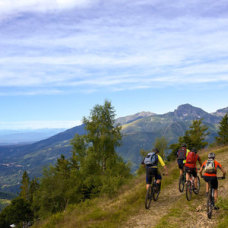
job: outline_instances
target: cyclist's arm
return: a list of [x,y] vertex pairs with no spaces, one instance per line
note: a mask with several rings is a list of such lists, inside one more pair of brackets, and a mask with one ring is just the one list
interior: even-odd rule
[[225,169],[222,167],[220,163],[218,163],[217,167],[220,168],[221,172],[222,171],[224,178],[226,174],[226,173]]
[[198,161],[200,165],[201,166],[202,166],[202,162],[200,156],[198,156]]
[[226,172],[222,166],[221,168],[222,173],[223,171],[223,176],[225,177],[226,176]]
[[168,173],[167,168],[167,167],[164,162],[161,156],[159,155],[158,154],[158,159],[162,167],[164,167],[166,174]]
[[205,161],[201,166],[199,172],[202,177],[202,172],[205,166]]
[[[188,154],[190,151],[188,148],[186,151],[186,157],[187,159]],[[186,162],[186,158],[185,160],[183,160],[184,165]]]

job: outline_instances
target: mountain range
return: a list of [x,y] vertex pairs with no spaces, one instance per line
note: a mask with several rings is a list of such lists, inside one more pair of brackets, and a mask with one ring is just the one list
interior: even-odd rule
[[[228,112],[228,107],[223,109],[218,110],[214,113],[208,113],[201,109],[188,104],[184,104],[179,106],[175,111],[162,114],[157,114],[150,112],[142,112],[132,115],[116,119],[116,123],[122,124],[122,135],[123,133],[122,145],[116,151],[122,156],[125,161],[130,161],[132,165],[132,171],[136,170],[142,159],[139,152],[141,148],[147,150],[151,149],[156,138],[163,136],[167,139],[169,144],[177,142],[178,137],[182,136],[191,124],[193,120],[203,118],[203,123],[209,127],[210,134],[207,138],[207,142],[212,142],[217,134],[218,125],[223,115]],[[58,157],[62,154],[68,158],[70,155],[71,147],[70,142],[76,133],[81,135],[85,133],[84,124],[72,128],[41,141],[27,145],[18,146],[16,145],[0,147],[0,190],[5,191],[14,192],[18,191],[18,187],[24,170],[28,172],[31,177],[38,177],[41,175],[43,167],[54,163]]]

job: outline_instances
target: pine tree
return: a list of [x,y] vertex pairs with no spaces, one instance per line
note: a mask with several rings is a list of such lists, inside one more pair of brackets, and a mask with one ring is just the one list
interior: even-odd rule
[[23,198],[23,199],[28,201],[29,199],[29,192],[30,182],[29,177],[26,171],[24,171],[22,178],[21,184],[20,189],[21,187],[20,197]]
[[220,122],[218,134],[220,136],[216,137],[216,141],[219,145],[220,144],[224,145],[228,143],[228,114],[226,114],[222,119]]
[[186,131],[184,136],[183,137],[183,141],[187,144],[189,149],[195,148],[198,150],[204,148],[209,143],[205,141],[205,140],[207,136],[208,134],[209,136],[209,132],[207,132],[208,128],[207,126],[202,123],[202,119],[198,120],[193,120],[192,125],[189,127],[190,129]]

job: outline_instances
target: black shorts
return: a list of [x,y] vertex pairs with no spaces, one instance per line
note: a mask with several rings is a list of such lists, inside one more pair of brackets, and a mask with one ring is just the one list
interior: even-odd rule
[[148,166],[146,166],[146,184],[151,184],[152,180],[152,178],[154,175],[156,180],[161,180],[162,178],[157,168],[153,168]]
[[196,168],[190,168],[185,166],[185,169],[186,173],[192,174],[194,176],[192,177],[197,177],[197,173]]
[[211,187],[216,190],[218,189],[218,182],[217,177],[209,176],[203,176],[204,180],[207,182],[211,181]]
[[177,161],[179,168],[179,169],[183,169],[184,168],[184,164],[183,161],[185,160],[181,159],[178,159]]

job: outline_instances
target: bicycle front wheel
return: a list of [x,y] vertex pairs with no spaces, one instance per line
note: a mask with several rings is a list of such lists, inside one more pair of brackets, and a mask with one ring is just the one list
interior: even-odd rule
[[188,201],[190,201],[192,197],[192,188],[191,183],[189,180],[186,184],[186,197]]
[[145,208],[148,209],[150,208],[150,206],[152,198],[152,188],[150,185],[149,188],[147,190],[145,201]]
[[154,183],[152,188],[153,188],[152,194],[154,202],[155,201],[159,200],[158,199],[158,197],[160,193],[160,185],[155,182],[156,183]]

